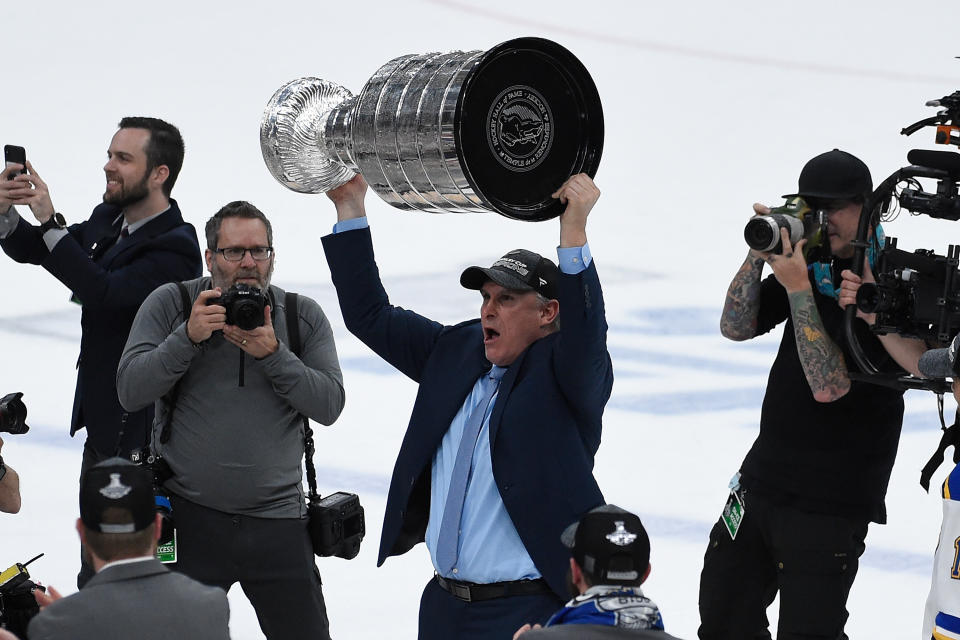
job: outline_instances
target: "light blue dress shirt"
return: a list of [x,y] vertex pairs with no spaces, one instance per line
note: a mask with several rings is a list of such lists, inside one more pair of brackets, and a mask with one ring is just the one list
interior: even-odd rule
[[[457,564],[451,572],[440,574],[447,578],[477,583],[485,583],[540,578],[540,574],[525,548],[505,508],[494,478],[490,448],[489,419],[498,397],[496,393],[488,407],[473,455],[472,467],[462,511]],[[435,570],[438,565],[436,554],[439,532],[456,456],[464,428],[483,395],[479,377],[444,436],[432,462],[430,511],[425,539]],[[581,247],[557,248],[559,269],[566,274],[576,274],[586,269],[592,260],[588,244]],[[334,234],[368,227],[366,218],[362,217],[336,223],[333,228]]]

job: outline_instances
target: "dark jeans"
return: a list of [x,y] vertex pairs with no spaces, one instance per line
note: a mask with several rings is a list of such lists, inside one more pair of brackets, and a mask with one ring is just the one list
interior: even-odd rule
[[176,523],[178,562],[166,566],[206,584],[227,589],[238,581],[255,610],[263,633],[270,640],[329,639],[329,627],[319,572],[316,566],[305,519],[271,519],[229,514],[203,507],[177,496],[171,496],[173,516]]
[[701,625],[698,632],[700,640],[755,640],[771,638],[766,611],[778,591],[781,595],[777,640],[812,639],[845,639],[844,626],[848,616],[846,601],[858,569],[858,560],[864,549],[868,522],[807,512],[788,506],[773,503],[754,493],[748,493],[745,499],[745,515],[735,541],[731,538],[721,518],[712,529],[701,575],[699,602]]
[[565,602],[552,593],[515,596],[472,602],[463,602],[440,587],[435,579],[430,579],[422,594],[419,615],[419,640],[483,640],[500,638],[510,639],[519,627],[527,623],[544,623],[555,612],[564,606]]

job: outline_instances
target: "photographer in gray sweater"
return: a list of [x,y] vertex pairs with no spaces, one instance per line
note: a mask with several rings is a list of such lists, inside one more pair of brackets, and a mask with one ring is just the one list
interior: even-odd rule
[[[183,282],[193,306],[185,312],[177,284],[166,285],[154,291],[140,307],[119,365],[117,385],[121,403],[130,411],[158,400],[152,445],[169,467],[173,477],[166,482],[177,530],[177,560],[173,568],[202,582],[227,589],[238,581],[255,609],[267,639],[329,638],[328,624],[321,586],[308,533],[301,474],[304,440],[301,414],[325,425],[333,424],[344,406],[344,390],[331,328],[317,302],[301,296],[298,317],[302,348],[299,359],[288,347],[288,323],[283,290],[269,284],[274,262],[271,226],[265,215],[247,202],[232,202],[223,208],[206,224],[206,262],[212,277]],[[231,318],[241,308],[233,303],[241,297],[245,306],[263,304],[262,319]]]

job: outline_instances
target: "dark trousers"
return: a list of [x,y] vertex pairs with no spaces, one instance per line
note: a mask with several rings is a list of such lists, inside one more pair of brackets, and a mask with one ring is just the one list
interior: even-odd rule
[[766,611],[778,591],[781,595],[777,640],[814,639],[845,639],[844,626],[848,616],[846,601],[858,569],[858,560],[864,549],[868,521],[805,512],[792,507],[773,503],[754,493],[745,496],[745,514],[735,540],[731,538],[722,519],[712,529],[701,575],[699,602],[701,625],[698,632],[700,640],[755,640],[771,638]]
[[269,640],[329,640],[329,628],[320,575],[316,567],[305,519],[271,519],[229,514],[203,507],[177,496],[171,496],[172,510],[177,532],[177,562],[166,566],[205,584],[228,589],[238,581],[255,610],[262,631]]
[[434,578],[427,583],[422,595],[419,614],[419,640],[467,640],[510,639],[519,627],[527,623],[543,623],[566,603],[552,593],[514,596],[471,602],[462,601],[441,588]]

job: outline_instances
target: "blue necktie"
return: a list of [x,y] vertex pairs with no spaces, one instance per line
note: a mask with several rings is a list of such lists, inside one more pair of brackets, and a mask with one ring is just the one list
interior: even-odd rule
[[472,464],[472,458],[488,406],[506,369],[495,366],[480,378],[482,391],[480,400],[467,419],[458,449],[445,504],[438,537],[437,560],[441,574],[449,574],[457,562],[460,524],[468,480]]

